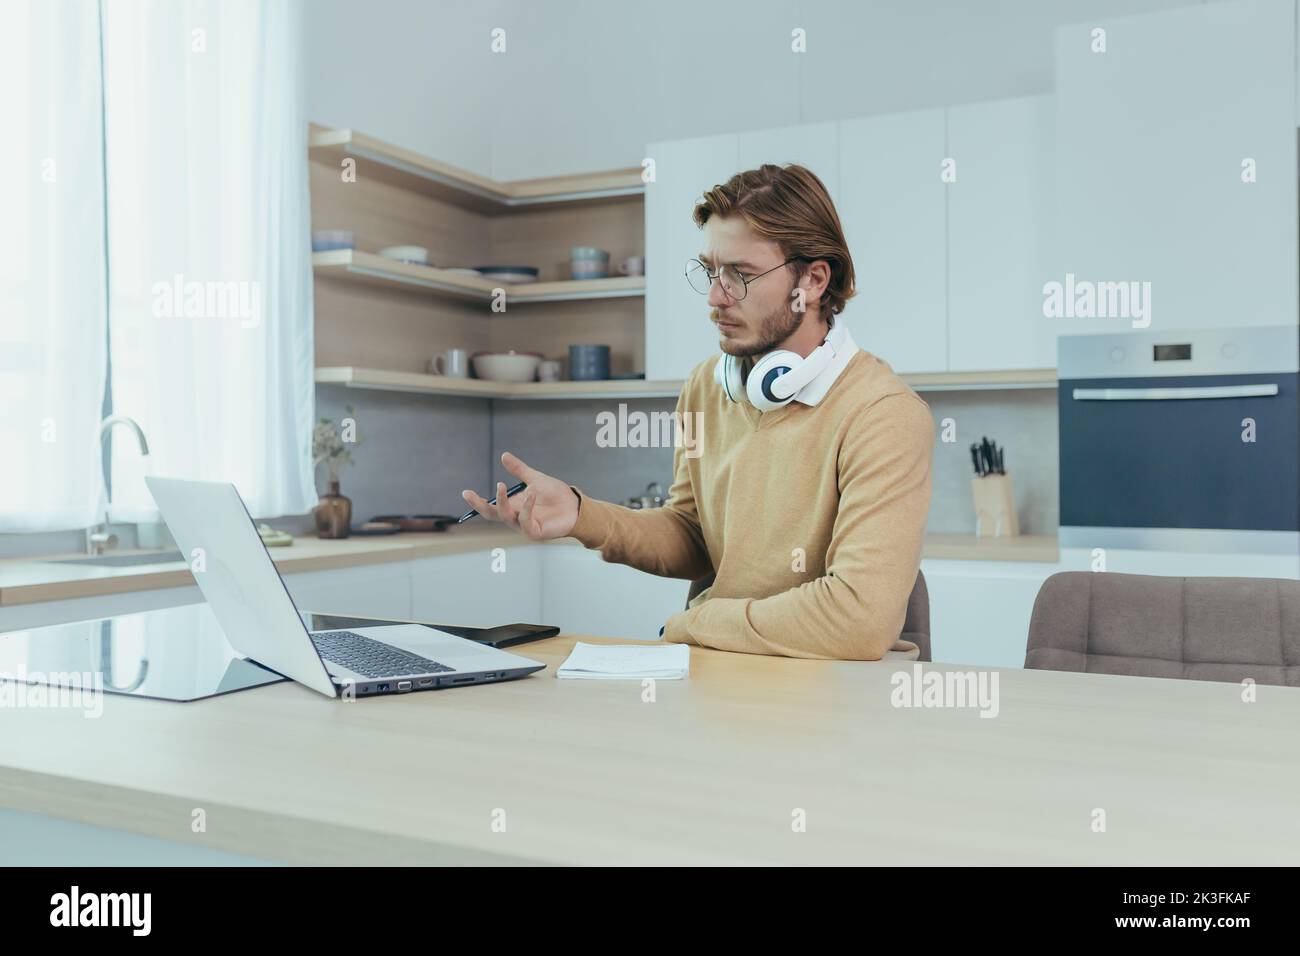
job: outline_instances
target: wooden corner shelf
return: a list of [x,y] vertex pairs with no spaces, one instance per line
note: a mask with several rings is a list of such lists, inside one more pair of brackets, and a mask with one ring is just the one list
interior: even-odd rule
[[637,199],[644,199],[644,188],[639,167],[509,182],[496,181],[348,129],[313,128],[309,135],[309,153],[315,159],[336,164],[347,156],[364,161],[367,165],[363,174],[398,187],[443,200],[486,214],[497,214],[536,208]]
[[[355,388],[443,395],[509,399],[651,398],[677,397],[684,383],[680,380],[623,380],[508,383],[348,366],[316,368],[315,379],[318,384],[334,384]],[[1055,369],[1018,372],[906,374],[901,376],[917,392],[953,390],[993,390],[1007,388],[1052,388],[1056,386]]]
[[355,388],[440,395],[508,399],[585,399],[612,398],[676,398],[684,382],[680,381],[615,380],[508,383],[407,372],[341,366],[316,368],[315,379],[318,384],[332,384]]
[[490,301],[496,288],[505,289],[507,302],[515,304],[554,301],[643,296],[645,292],[644,276],[620,276],[601,279],[555,281],[520,284],[506,284],[482,277],[472,276],[430,266],[407,263],[352,249],[313,252],[313,269],[319,275],[393,287],[415,287],[454,297]]
[[918,373],[908,373],[899,375],[917,392],[931,391],[1051,389],[1057,388],[1058,378],[1057,369],[1026,369],[1018,370],[977,371]]

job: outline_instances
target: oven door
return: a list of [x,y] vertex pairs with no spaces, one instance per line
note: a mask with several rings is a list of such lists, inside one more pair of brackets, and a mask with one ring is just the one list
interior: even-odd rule
[[1062,532],[1069,528],[1142,529],[1212,529],[1284,532],[1300,532],[1300,403],[1297,396],[1297,373],[1061,380],[1059,384],[1060,500]]

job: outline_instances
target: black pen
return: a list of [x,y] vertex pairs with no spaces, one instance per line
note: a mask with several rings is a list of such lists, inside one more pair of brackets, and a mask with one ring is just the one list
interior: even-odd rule
[[[527,487],[526,482],[521,482],[507,489],[507,497],[513,496]],[[480,513],[476,510],[471,510],[459,518],[457,523],[462,523]],[[495,496],[487,502],[492,505],[497,503],[499,497]]]

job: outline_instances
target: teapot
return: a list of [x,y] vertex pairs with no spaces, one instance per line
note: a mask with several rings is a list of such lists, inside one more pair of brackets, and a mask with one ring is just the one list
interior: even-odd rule
[[658,482],[652,482],[646,486],[644,494],[626,499],[624,503],[627,507],[634,509],[656,508],[664,506],[664,499],[662,489]]

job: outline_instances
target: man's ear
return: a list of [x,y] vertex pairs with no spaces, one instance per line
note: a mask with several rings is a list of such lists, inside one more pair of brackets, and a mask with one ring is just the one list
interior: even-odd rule
[[[829,286],[831,275],[829,263],[824,260],[816,260],[810,263],[800,281],[800,287],[804,288],[807,301],[809,307],[815,304],[819,305],[822,297]],[[825,271],[824,282],[816,276],[814,271],[820,265]],[[820,285],[820,291],[815,291],[815,287]],[[802,281],[808,279],[807,284]]]
[[825,269],[825,285],[828,286],[831,276],[831,272],[829,264],[824,260],[819,259],[810,264],[805,273],[805,277],[809,279],[811,283],[818,281],[814,276],[814,271],[819,265]]

